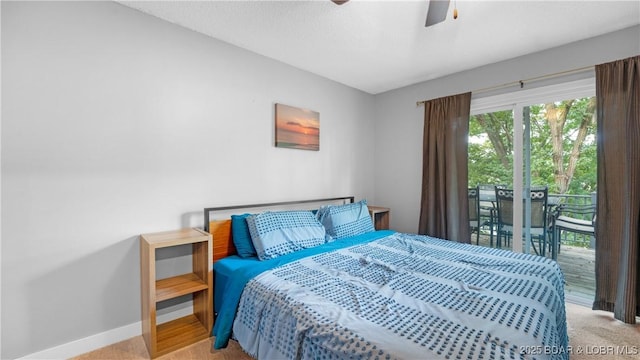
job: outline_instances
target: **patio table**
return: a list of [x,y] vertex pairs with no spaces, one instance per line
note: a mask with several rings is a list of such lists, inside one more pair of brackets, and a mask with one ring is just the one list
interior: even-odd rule
[[[484,205],[484,209],[491,211],[491,235],[493,235],[493,220],[498,216],[495,213],[497,210],[495,202],[496,202],[496,196],[494,190],[485,190],[481,189],[479,192],[479,201],[486,203],[491,203],[490,207]],[[547,214],[552,214],[554,209],[562,202],[562,198],[557,196],[553,196],[549,195],[547,199]],[[557,257],[556,246],[556,240],[552,233],[550,240],[552,248],[552,257],[555,261]],[[482,204],[480,208],[483,208]]]

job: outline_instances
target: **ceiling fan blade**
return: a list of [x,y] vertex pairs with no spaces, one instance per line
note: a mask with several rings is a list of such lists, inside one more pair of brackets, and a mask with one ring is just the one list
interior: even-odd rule
[[441,22],[445,20],[449,6],[450,0],[430,0],[429,3],[426,20],[425,27],[427,27]]
[[350,0],[330,0],[334,3],[338,5],[341,5],[349,1]]

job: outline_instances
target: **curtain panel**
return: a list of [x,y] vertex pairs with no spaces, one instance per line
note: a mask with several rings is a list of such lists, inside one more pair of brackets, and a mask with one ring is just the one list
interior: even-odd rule
[[465,93],[426,101],[424,105],[424,127],[421,208],[419,220],[419,233],[450,240],[461,242],[470,243],[467,184],[468,180],[468,152],[467,145],[468,139],[471,93]]
[[613,312],[616,319],[632,324],[636,322],[636,316],[640,316],[640,276],[640,103],[640,56],[596,65],[597,127],[597,159],[598,163],[597,176],[598,187],[597,198],[596,253],[596,293],[593,309]]

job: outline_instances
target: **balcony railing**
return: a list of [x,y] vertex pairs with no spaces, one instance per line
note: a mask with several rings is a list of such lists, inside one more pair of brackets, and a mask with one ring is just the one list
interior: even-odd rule
[[[561,231],[559,241],[564,245],[576,246],[586,248],[595,248],[595,238],[591,236],[567,231]],[[549,197],[556,197],[558,204],[563,204],[588,205],[596,203],[596,193],[588,195],[552,194],[549,194]],[[581,214],[572,214],[572,216],[586,220],[592,220]]]

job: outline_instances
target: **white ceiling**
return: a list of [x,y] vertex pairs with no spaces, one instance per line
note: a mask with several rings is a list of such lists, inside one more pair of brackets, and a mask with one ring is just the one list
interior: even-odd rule
[[[429,0],[411,1],[377,1],[353,0],[339,6],[328,0],[300,1],[118,1],[125,5],[196,31],[369,93],[375,94],[499,61],[508,59],[640,24],[640,0],[614,1],[521,1],[452,0],[448,17],[444,22],[424,28]],[[458,20],[454,20],[451,14],[455,1],[459,14]]]

